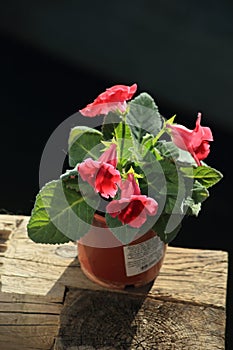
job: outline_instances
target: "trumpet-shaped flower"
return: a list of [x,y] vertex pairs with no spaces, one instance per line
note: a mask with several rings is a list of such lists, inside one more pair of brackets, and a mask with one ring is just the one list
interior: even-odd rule
[[111,198],[115,196],[118,189],[117,184],[121,179],[119,171],[116,168],[117,162],[116,145],[112,144],[109,149],[102,154],[100,158],[96,161],[90,158],[88,158],[78,165],[78,171],[82,179],[87,182],[93,187],[96,192],[102,194],[100,195],[106,198],[112,197]]
[[114,200],[107,205],[106,210],[113,218],[117,217],[124,224],[128,224],[135,228],[139,228],[144,224],[146,220],[148,215],[152,216],[156,214],[158,207],[158,203],[154,199],[141,194],[140,189],[134,178],[133,174],[128,174],[127,178],[121,185],[121,196],[120,200]]
[[166,125],[171,131],[171,135],[172,139],[176,146],[184,150],[189,151],[195,160],[197,165],[201,165],[200,161],[206,158],[210,151],[210,147],[209,142],[213,140],[211,129],[208,127],[204,127],[200,125],[201,119],[201,113],[198,113],[197,121],[196,122],[196,126],[194,130],[190,130],[182,125],[177,124],[173,125]]
[[137,84],[133,84],[132,86],[120,85],[116,85],[110,88],[106,89],[106,91],[100,94],[93,102],[89,104],[84,108],[80,110],[81,114],[87,117],[94,117],[98,115],[107,115],[110,111],[114,111],[118,109],[123,113],[126,109],[127,105],[126,101],[132,98],[137,89]]

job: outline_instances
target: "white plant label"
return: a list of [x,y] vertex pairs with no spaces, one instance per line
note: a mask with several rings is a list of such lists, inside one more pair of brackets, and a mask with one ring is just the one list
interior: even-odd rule
[[125,261],[126,273],[127,277],[136,275],[148,270],[158,262],[159,262],[163,255],[164,249],[164,242],[162,242],[158,236],[156,236],[144,242],[133,245],[130,245],[123,247]]

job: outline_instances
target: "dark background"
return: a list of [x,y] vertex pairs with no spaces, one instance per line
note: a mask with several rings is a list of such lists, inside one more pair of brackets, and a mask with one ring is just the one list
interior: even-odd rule
[[229,252],[229,272],[227,310],[227,348],[231,349],[233,322],[233,299],[232,264],[233,246],[231,222],[232,196],[231,171],[233,122],[232,116],[233,74],[233,8],[230,1],[207,1],[203,3],[178,1],[175,7],[172,1],[128,1],[126,4],[120,1],[116,7],[93,2],[82,4],[77,1],[50,1],[31,4],[25,0],[18,3],[12,1],[0,4],[0,41],[1,53],[0,57],[1,119],[1,163],[0,206],[1,212],[30,215],[39,186],[37,181],[41,155],[47,140],[56,127],[64,120],[91,101],[100,93],[112,85],[138,83],[138,92],[147,91],[155,98],[163,115],[167,117],[177,114],[176,121],[193,129],[197,112],[203,112],[203,125],[210,126],[214,136],[210,154],[206,161],[210,165],[220,170],[224,176],[223,180],[210,190],[210,198],[203,204],[203,208],[198,218],[185,218],[179,235],[170,245],[195,248],[224,250]]

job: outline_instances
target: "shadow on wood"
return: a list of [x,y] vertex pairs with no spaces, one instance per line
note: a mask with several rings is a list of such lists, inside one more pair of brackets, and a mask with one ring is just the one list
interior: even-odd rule
[[[55,349],[67,349],[71,347],[75,349],[81,346],[88,346],[91,348],[100,349],[106,346],[116,349],[130,349],[134,338],[136,338],[138,325],[135,321],[138,313],[140,311],[145,298],[144,296],[132,296],[116,293],[112,293],[101,291],[92,291],[70,290],[67,295],[64,307],[61,313],[61,326],[57,340],[55,345]],[[144,325],[148,321],[144,318]],[[137,345],[139,341],[137,338]]]
[[[221,314],[219,310],[191,305],[185,303],[165,302],[136,295],[128,295],[98,291],[84,291],[70,290],[67,295],[65,304],[61,314],[61,327],[55,345],[54,349],[58,350],[95,349],[162,349],[225,349],[219,340],[219,318]],[[224,327],[220,329],[224,334]]]

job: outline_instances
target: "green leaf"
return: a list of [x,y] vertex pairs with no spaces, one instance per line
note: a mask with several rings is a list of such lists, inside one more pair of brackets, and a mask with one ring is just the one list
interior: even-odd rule
[[130,128],[135,141],[140,144],[144,136],[148,133],[156,136],[163,127],[163,119],[159,112],[158,108],[153,99],[149,94],[145,93],[141,93],[141,94],[131,101],[129,104],[130,107],[129,112],[126,117],[126,121]]
[[118,161],[121,163],[122,167],[123,166],[129,161],[132,159],[132,154],[134,149],[130,129],[128,125],[121,122],[118,125],[115,129],[115,136],[118,146],[119,151],[120,149]]
[[75,190],[76,192],[80,192],[79,183],[78,184],[78,179],[77,177],[71,178],[71,177],[64,180],[63,178],[63,180],[64,186],[69,189]]
[[168,125],[166,124],[172,125],[173,124],[176,117],[176,115],[173,115],[170,119],[166,120],[165,124]]
[[147,134],[143,136],[142,141],[139,147],[140,157],[141,158],[142,158],[146,157],[147,153],[151,152],[150,153],[156,158],[154,159],[160,160],[162,159],[162,155],[161,157],[160,152],[153,146],[156,144],[154,136],[151,134],[145,133]]
[[148,151],[153,151],[154,147],[154,136],[152,134],[146,133],[143,137],[141,143],[141,147],[143,151],[144,152],[142,152],[145,156]]
[[130,227],[128,224],[124,225],[117,219],[119,218],[114,218],[110,215],[107,212],[105,216],[106,218],[106,222],[108,226],[108,227],[113,233],[118,240],[124,244],[127,244],[134,240],[135,237],[138,232],[139,232],[140,228],[136,228]]
[[76,168],[68,170],[63,174],[60,177],[63,183],[66,188],[72,189],[78,192],[79,192],[79,187],[78,178],[79,174],[76,166]]
[[202,185],[199,181],[195,180],[193,184],[192,193],[192,195],[185,198],[183,203],[184,205],[184,207],[188,207],[187,211],[187,215],[193,215],[198,216],[199,213],[201,209],[201,203],[208,198],[209,194],[209,193],[206,187]]
[[71,240],[76,241],[86,233],[90,228],[93,218],[96,209],[89,205],[81,194],[65,186],[61,179],[47,183],[42,189],[36,197],[35,205],[30,218],[27,228],[29,237],[34,241],[38,243],[50,243],[48,244],[64,243]]
[[142,194],[148,195],[152,197],[158,199],[161,195],[165,196],[163,191],[166,186],[166,180],[163,168],[161,165],[161,162],[156,160],[155,156],[149,152],[148,152],[141,163],[142,168],[144,175],[144,179],[140,180],[139,178],[140,185],[141,191],[142,189]]
[[186,175],[188,177],[196,179],[204,186],[207,188],[208,188],[214,185],[222,179],[223,175],[217,170],[208,166],[199,166],[192,171],[194,172],[190,172],[190,169],[188,169],[182,168],[182,170]]
[[206,187],[202,185],[199,181],[195,180],[194,184],[193,185],[192,193],[192,197],[195,203],[200,203],[207,199],[209,196],[209,192]]
[[197,203],[195,203],[194,199],[190,197],[187,197],[184,201],[184,206],[188,206],[188,209],[187,214],[191,215],[198,216],[199,213],[201,209],[201,202]]
[[172,142],[170,141],[166,142],[164,141],[160,141],[156,143],[156,148],[160,153],[162,157],[165,157],[175,159],[177,159],[179,156],[179,151],[178,147]]
[[183,150],[179,148],[178,147],[179,155],[177,159],[177,162],[180,163],[181,167],[182,165],[185,166],[191,166],[196,167],[197,165],[195,160],[190,153],[190,152]]
[[84,159],[89,157],[94,159],[98,159],[96,147],[101,143],[102,138],[102,134],[100,131],[87,127],[83,126],[79,126],[73,128],[70,133],[68,143],[69,149],[68,154],[69,152],[69,165],[73,167],[78,163],[82,162]]
[[182,217],[178,215],[172,215],[164,214],[159,217],[159,218],[155,224],[154,223],[153,229],[158,235],[163,242],[167,244],[173,240],[179,232],[181,228],[181,221]]
[[[162,170],[159,179],[160,183],[162,181],[161,185],[163,185],[159,191],[158,195],[165,196],[165,205],[163,211],[168,214],[181,214],[183,211],[183,200],[186,194],[186,189],[188,187],[184,181],[183,177],[175,163],[174,163],[168,159],[164,159],[159,162]],[[154,176],[152,183],[155,187],[157,180],[158,176]]]
[[103,124],[102,127],[102,131],[104,140],[112,140],[112,139],[114,135],[114,130],[121,121],[121,117],[117,114],[113,112],[109,112],[104,118]]
[[75,169],[70,169],[65,172],[65,173],[60,176],[60,180],[61,179],[64,181],[71,179],[69,178],[77,177],[79,173],[78,174],[77,168],[73,168]]

